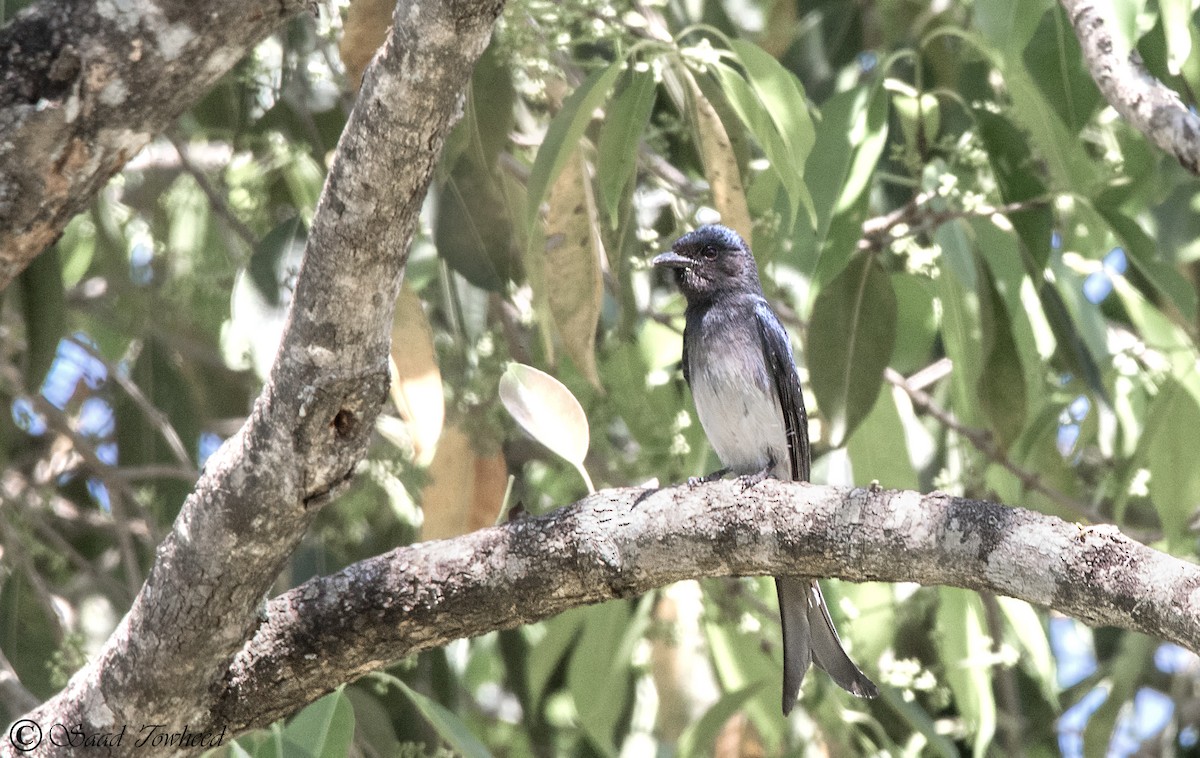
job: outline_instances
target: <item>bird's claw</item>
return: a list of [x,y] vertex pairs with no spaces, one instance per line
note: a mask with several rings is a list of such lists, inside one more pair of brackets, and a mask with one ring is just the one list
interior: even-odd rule
[[729,472],[729,468],[722,468],[705,476],[699,477],[694,476],[688,478],[687,483],[689,487],[695,487],[702,484],[709,483],[719,480]]
[[772,464],[769,464],[757,473],[742,475],[737,478],[743,492],[751,488],[760,483],[769,477],[772,469]]

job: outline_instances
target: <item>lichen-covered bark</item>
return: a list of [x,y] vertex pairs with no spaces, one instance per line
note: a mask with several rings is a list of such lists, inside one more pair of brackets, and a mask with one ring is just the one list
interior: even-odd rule
[[934,494],[826,487],[769,480],[744,491],[738,480],[657,490],[609,489],[547,516],[480,531],[451,540],[417,544],[356,564],[334,575],[313,580],[269,602],[264,622],[232,663],[225,690],[210,720],[237,730],[266,724],[341,684],[400,657],[466,637],[536,621],[586,603],[639,594],[677,580],[704,576],[794,574],[848,579],[946,584],[1021,598],[1097,625],[1113,625],[1145,632],[1200,652],[1200,568],[1132,541],[1112,526],[1083,526],[1019,508]]
[[1078,37],[1087,66],[1104,97],[1129,123],[1162,149],[1173,156],[1190,172],[1200,174],[1200,118],[1186,107],[1175,92],[1153,77],[1145,67],[1136,51],[1121,51],[1114,42],[1112,10],[1108,2],[1097,3],[1092,0],[1061,0]]
[[43,0],[0,29],[0,290],[7,286],[28,264],[58,238],[69,219],[88,205],[94,196],[150,139],[196,101],[257,43],[306,5],[302,0],[213,0],[204,3],[179,0]]
[[[81,724],[95,734],[128,724],[190,724],[194,731],[207,722],[232,658],[254,632],[266,592],[319,509],[351,474],[363,456],[388,385],[387,353],[392,313],[421,204],[445,138],[461,112],[462,96],[477,58],[485,48],[503,3],[462,0],[402,0],[396,8],[395,28],[365,80],[316,210],[288,323],[271,375],[246,425],[213,456],[159,551],[145,586],[99,657],[74,676],[65,690],[31,715],[40,723]],[[158,31],[158,43],[187,48],[188,32]],[[162,19],[188,27],[191,12],[172,2],[175,12]],[[55,755],[57,748],[46,741],[33,755]],[[192,3],[206,15],[208,4]]]

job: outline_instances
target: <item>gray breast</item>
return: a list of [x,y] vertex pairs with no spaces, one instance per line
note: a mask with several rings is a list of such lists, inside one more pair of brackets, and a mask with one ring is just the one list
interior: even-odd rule
[[749,321],[745,323],[707,323],[693,333],[704,336],[689,343],[689,370],[694,401],[700,421],[710,442],[724,466],[739,474],[758,473],[770,463],[774,464],[773,474],[780,479],[791,479],[785,428],[774,387],[765,366],[756,323]]

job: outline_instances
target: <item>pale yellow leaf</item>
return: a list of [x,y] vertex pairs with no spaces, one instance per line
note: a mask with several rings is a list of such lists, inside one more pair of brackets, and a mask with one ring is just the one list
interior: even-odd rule
[[360,87],[362,76],[377,50],[385,40],[392,23],[392,13],[395,7],[395,0],[352,0],[343,27],[343,36],[339,46],[340,55],[346,70],[346,82],[355,93]]
[[590,442],[590,434],[586,416],[581,406],[570,390],[555,378],[535,368],[520,363],[511,363],[499,381],[499,396],[505,408],[527,433],[554,453],[575,466],[591,492],[592,486],[583,464]]
[[691,72],[685,70],[684,74],[689,90],[689,102],[698,150],[703,161],[705,176],[710,185],[715,209],[721,214],[721,223],[735,230],[746,240],[751,240],[752,225],[743,183],[735,154],[727,132],[716,110],[704,95]]
[[468,531],[473,531],[494,525],[497,521],[507,488],[508,480],[507,464],[502,454],[498,451],[490,455],[475,455],[472,502],[467,524]]
[[429,470],[429,480],[422,493],[421,504],[424,517],[422,539],[428,540],[449,538],[491,526],[496,522],[507,487],[507,464],[498,449],[490,454],[480,454],[469,437],[458,425],[450,424],[444,430]]
[[392,328],[391,362],[392,370],[390,394],[400,416],[408,428],[415,460],[423,466],[429,463],[443,426],[445,410],[442,382],[434,348],[432,331],[417,294],[405,287],[398,296]]
[[473,497],[473,487],[475,464],[475,454],[468,436],[458,426],[450,425],[444,431],[437,445],[437,449],[429,469],[429,481],[422,491],[421,504],[424,519],[421,531],[423,540],[443,539],[467,533]]
[[546,216],[545,258],[542,275],[551,312],[564,348],[579,370],[594,387],[601,388],[595,357],[596,331],[601,311],[603,293],[601,262],[603,251],[599,235],[598,214],[582,151],[575,150],[551,188]]

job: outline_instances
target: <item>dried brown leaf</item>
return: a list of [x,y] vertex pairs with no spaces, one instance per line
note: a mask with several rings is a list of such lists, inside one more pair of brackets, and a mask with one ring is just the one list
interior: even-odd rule
[[582,374],[597,388],[601,388],[595,357],[596,331],[601,311],[603,293],[601,264],[603,250],[599,234],[598,212],[582,152],[575,150],[551,188],[546,217],[546,235],[543,274],[550,309],[564,348]]

